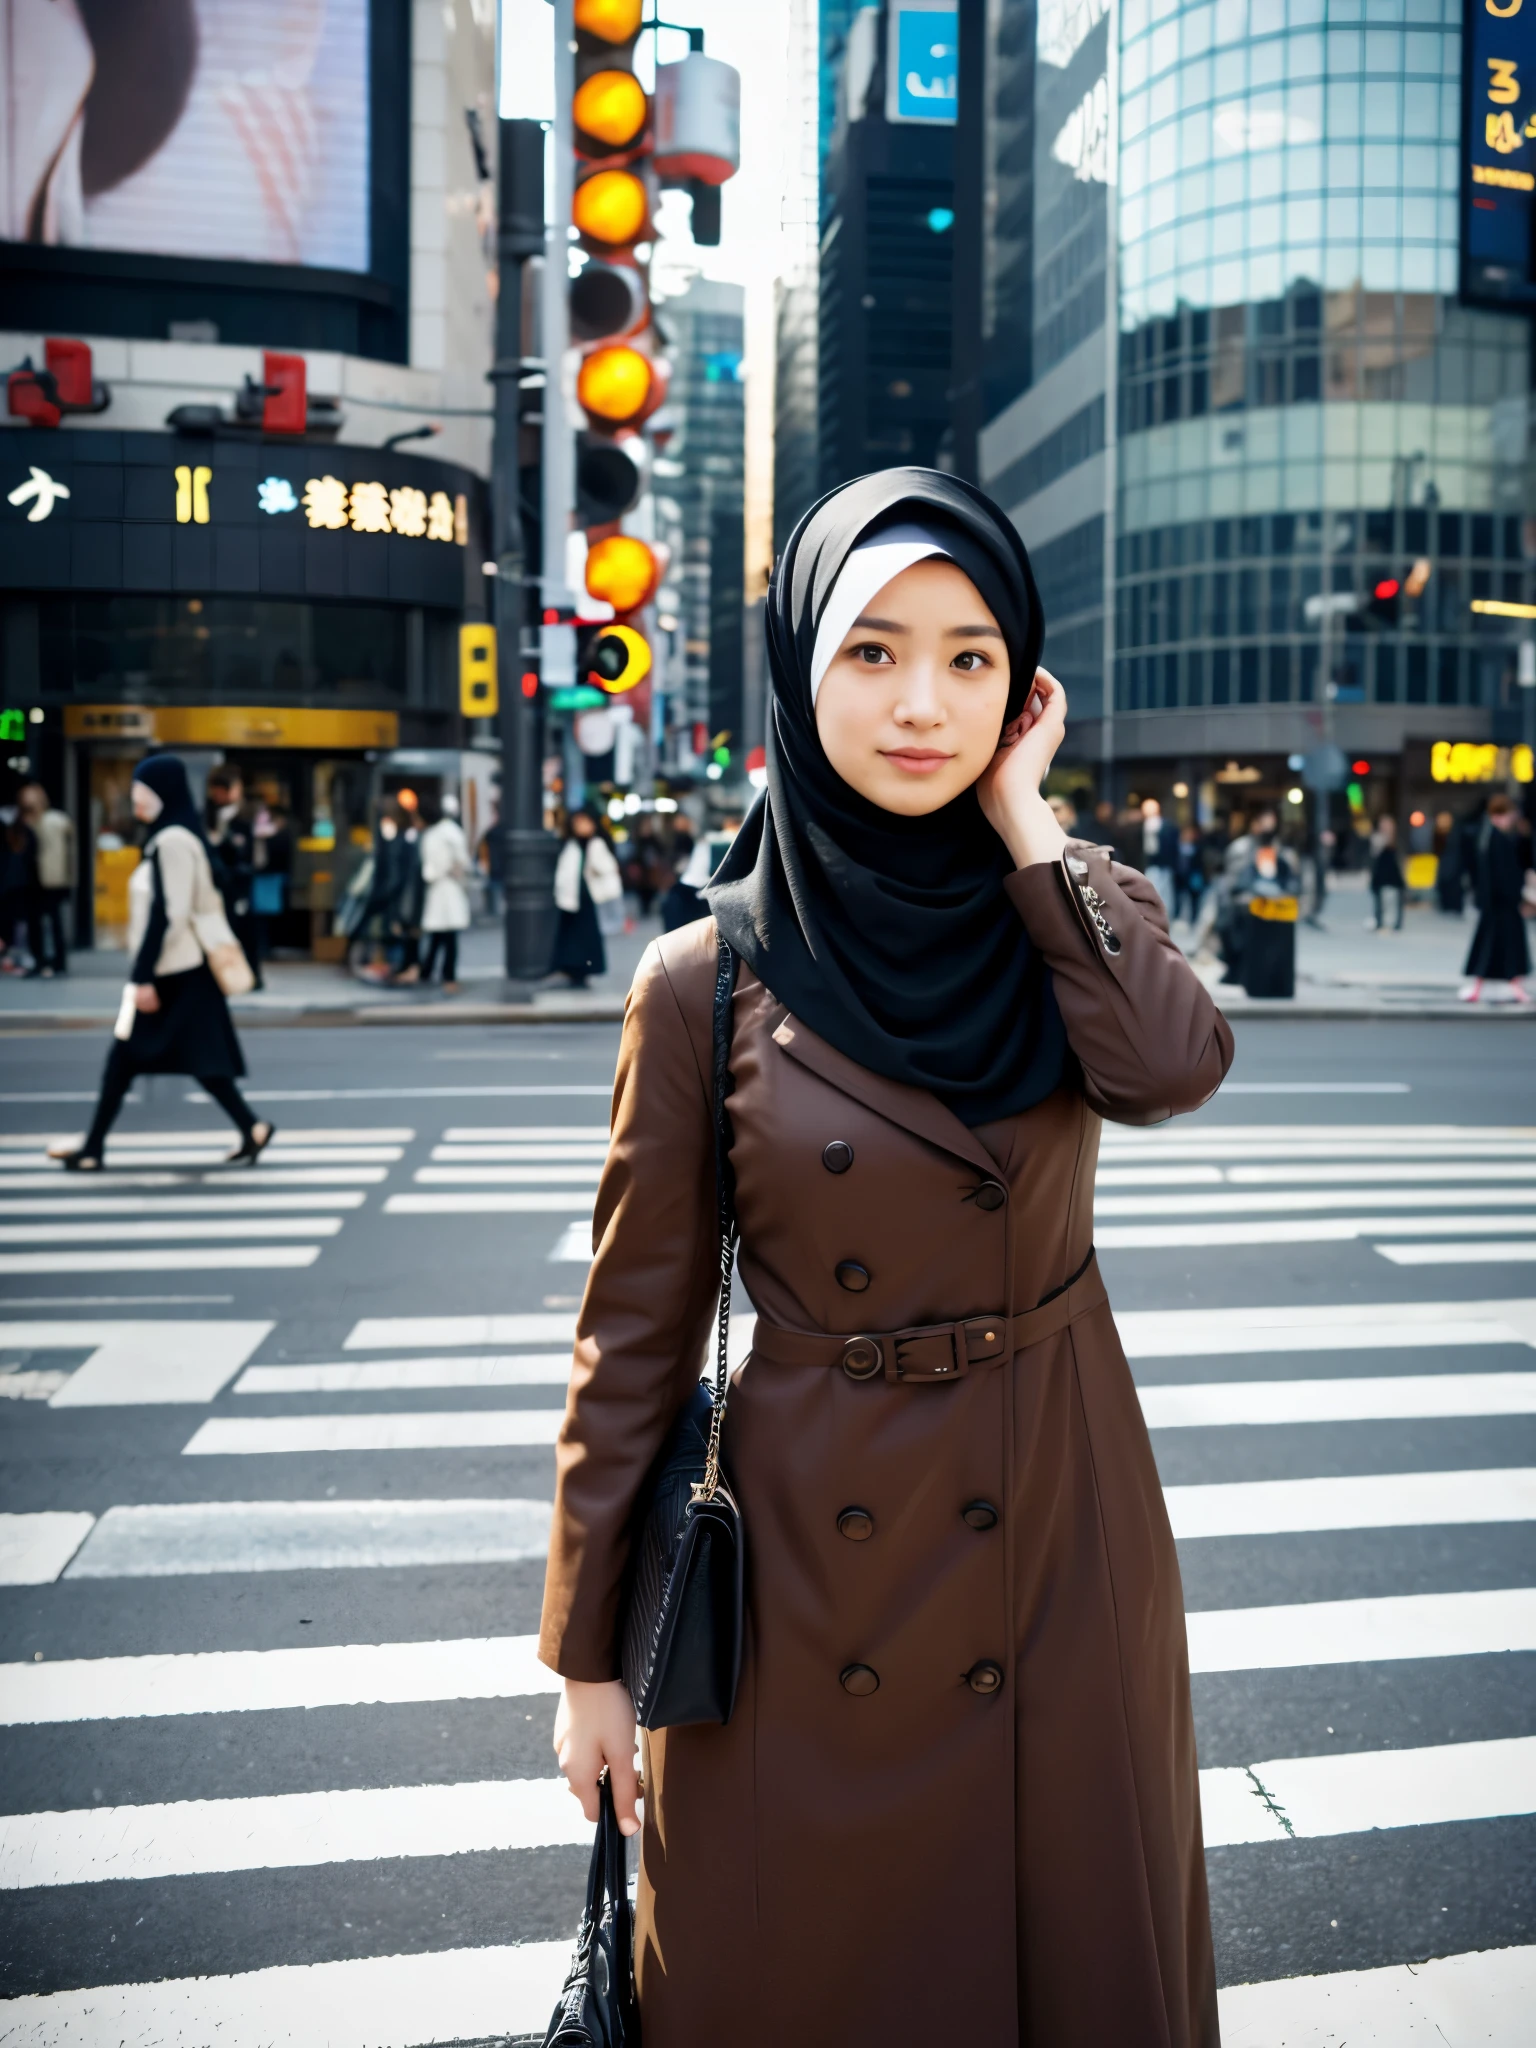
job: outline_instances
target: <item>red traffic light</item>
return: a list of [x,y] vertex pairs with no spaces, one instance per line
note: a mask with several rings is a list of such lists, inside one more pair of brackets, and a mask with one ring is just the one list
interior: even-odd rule
[[1375,585],[1373,595],[1377,600],[1388,601],[1397,597],[1400,591],[1400,584],[1397,578],[1385,578]]
[[1352,773],[1358,777],[1367,776],[1371,771],[1371,764],[1366,760],[1356,760],[1352,765]]

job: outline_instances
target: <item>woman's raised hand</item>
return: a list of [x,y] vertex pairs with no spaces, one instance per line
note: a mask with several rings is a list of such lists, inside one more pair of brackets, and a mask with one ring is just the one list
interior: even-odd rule
[[1066,846],[1066,837],[1041,793],[1041,785],[1065,733],[1066,695],[1059,681],[1042,668],[1037,670],[1024,711],[1005,728],[996,754],[975,785],[984,814],[1003,840],[1019,867],[1060,858]]
[[640,1824],[635,1807],[640,1788],[636,1764],[636,1724],[633,1705],[626,1687],[620,1681],[588,1682],[565,1679],[554,1725],[554,1743],[560,1770],[588,1820],[595,1823],[599,1812],[598,1779],[604,1767],[608,1769],[620,1832],[627,1836],[637,1832]]
[[152,983],[134,985],[133,1000],[135,1010],[140,1013],[152,1014],[158,1011],[161,1006],[158,991]]

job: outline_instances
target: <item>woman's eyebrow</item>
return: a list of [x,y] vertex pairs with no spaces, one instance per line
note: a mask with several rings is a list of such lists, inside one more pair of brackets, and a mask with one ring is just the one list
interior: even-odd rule
[[973,624],[952,627],[946,630],[945,637],[973,638],[988,637],[1000,640],[1004,637],[999,629],[991,624]]
[[869,629],[897,633],[910,633],[910,627],[896,621],[865,615],[856,619],[849,630]]

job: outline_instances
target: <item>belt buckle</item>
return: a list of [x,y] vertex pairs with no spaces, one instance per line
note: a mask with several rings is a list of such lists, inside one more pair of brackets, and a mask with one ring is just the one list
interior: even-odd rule
[[[951,1324],[938,1328],[916,1327],[893,1334],[889,1340],[885,1366],[886,1379],[894,1384],[922,1383],[941,1384],[966,1376],[969,1366],[963,1324]],[[918,1344],[934,1345],[941,1342],[946,1343],[948,1354],[946,1359],[923,1370],[916,1369],[910,1354]]]
[[841,1365],[846,1375],[856,1381],[868,1380],[879,1374],[884,1363],[890,1369],[884,1357],[884,1346],[878,1337],[862,1333],[845,1340],[842,1347]]

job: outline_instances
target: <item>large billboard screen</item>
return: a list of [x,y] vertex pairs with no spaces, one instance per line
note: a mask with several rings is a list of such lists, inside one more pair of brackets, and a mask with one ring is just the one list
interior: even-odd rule
[[0,240],[46,246],[365,272],[370,269],[370,0],[0,0]]
[[1462,163],[1461,285],[1463,298],[1476,303],[1519,308],[1536,307],[1536,270],[1532,242],[1536,221],[1536,0],[1466,0],[1463,42],[1464,113]]

